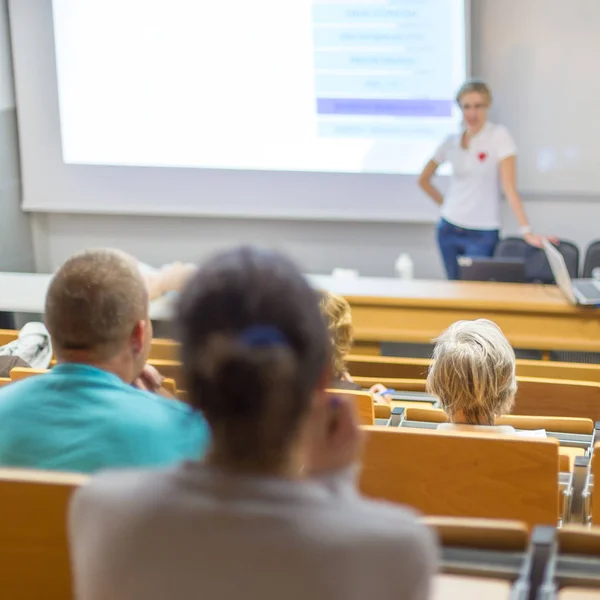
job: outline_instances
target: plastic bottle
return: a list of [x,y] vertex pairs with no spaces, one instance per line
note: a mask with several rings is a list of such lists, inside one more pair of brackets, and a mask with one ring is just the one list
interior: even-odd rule
[[405,280],[410,280],[414,278],[414,264],[412,259],[408,253],[402,253],[397,257],[395,264],[395,271],[398,278]]

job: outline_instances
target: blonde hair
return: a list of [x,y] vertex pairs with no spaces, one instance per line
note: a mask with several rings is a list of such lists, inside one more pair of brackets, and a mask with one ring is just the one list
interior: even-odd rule
[[432,362],[427,379],[427,390],[439,399],[444,410],[451,421],[456,413],[462,413],[469,424],[493,425],[496,417],[508,413],[512,409],[517,389],[515,373],[515,354],[510,344],[498,326],[489,320],[480,319],[475,321],[459,321],[450,326],[436,341]]
[[457,104],[461,105],[461,98],[465,95],[471,93],[480,93],[486,100],[489,107],[492,103],[493,99],[491,91],[488,85],[484,81],[473,79],[465,82],[458,91],[456,97]]
[[319,304],[323,315],[326,319],[326,323],[331,343],[331,356],[333,373],[333,377],[340,378],[345,374],[346,370],[345,358],[349,353],[352,347],[353,341],[353,330],[351,310],[349,303],[343,297],[328,291],[321,291]]

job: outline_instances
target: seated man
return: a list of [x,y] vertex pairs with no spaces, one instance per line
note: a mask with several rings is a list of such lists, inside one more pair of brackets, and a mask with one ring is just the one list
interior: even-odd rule
[[201,456],[207,443],[208,429],[202,417],[185,404],[136,389],[131,385],[142,372],[148,356],[152,334],[148,313],[148,292],[135,261],[123,253],[109,250],[86,251],[69,259],[56,273],[47,292],[45,317],[58,364],[51,372],[6,386],[0,390],[0,465],[84,472],[92,472],[106,467],[161,466]]

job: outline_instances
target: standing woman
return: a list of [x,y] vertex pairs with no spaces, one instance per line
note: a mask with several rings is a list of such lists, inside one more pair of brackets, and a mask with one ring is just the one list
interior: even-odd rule
[[[526,215],[517,189],[516,176],[516,145],[508,130],[487,120],[488,112],[492,102],[491,90],[484,82],[472,80],[465,83],[458,92],[456,100],[462,111],[464,127],[461,133],[449,136],[442,144],[425,167],[419,179],[419,185],[441,208],[441,219],[437,228],[438,243],[448,277],[451,281],[459,278],[458,256],[492,257],[499,238],[501,194],[503,190],[520,226],[520,232],[526,242],[540,248],[543,237],[534,234]],[[439,165],[449,161],[453,169],[448,195],[444,197],[431,181]]]

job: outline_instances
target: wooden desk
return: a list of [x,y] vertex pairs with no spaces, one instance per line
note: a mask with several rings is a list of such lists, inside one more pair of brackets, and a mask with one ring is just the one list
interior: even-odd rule
[[[502,329],[514,347],[525,349],[586,351],[600,352],[600,310],[576,307],[569,303],[555,286],[477,282],[373,280],[369,289],[368,278],[340,283],[328,279],[332,290],[345,295],[352,307],[356,342],[400,342],[427,343],[439,335],[444,329],[457,320],[485,318],[495,321]],[[383,291],[391,294],[383,297]],[[369,294],[363,294],[368,288]]]
[[[374,278],[364,277],[348,279],[309,275],[309,279],[315,287],[330,290],[345,296],[352,306],[356,341],[365,343],[400,342],[428,343],[456,320],[465,319],[488,318],[498,323],[514,347],[547,350],[559,349],[600,352],[600,310],[571,306],[555,286],[470,282],[429,281],[425,280],[404,281],[393,278]],[[47,289],[51,276],[46,274],[0,273],[0,311],[42,313]],[[173,313],[173,299],[177,295],[168,295],[151,303],[151,318],[157,320],[169,320]]]

